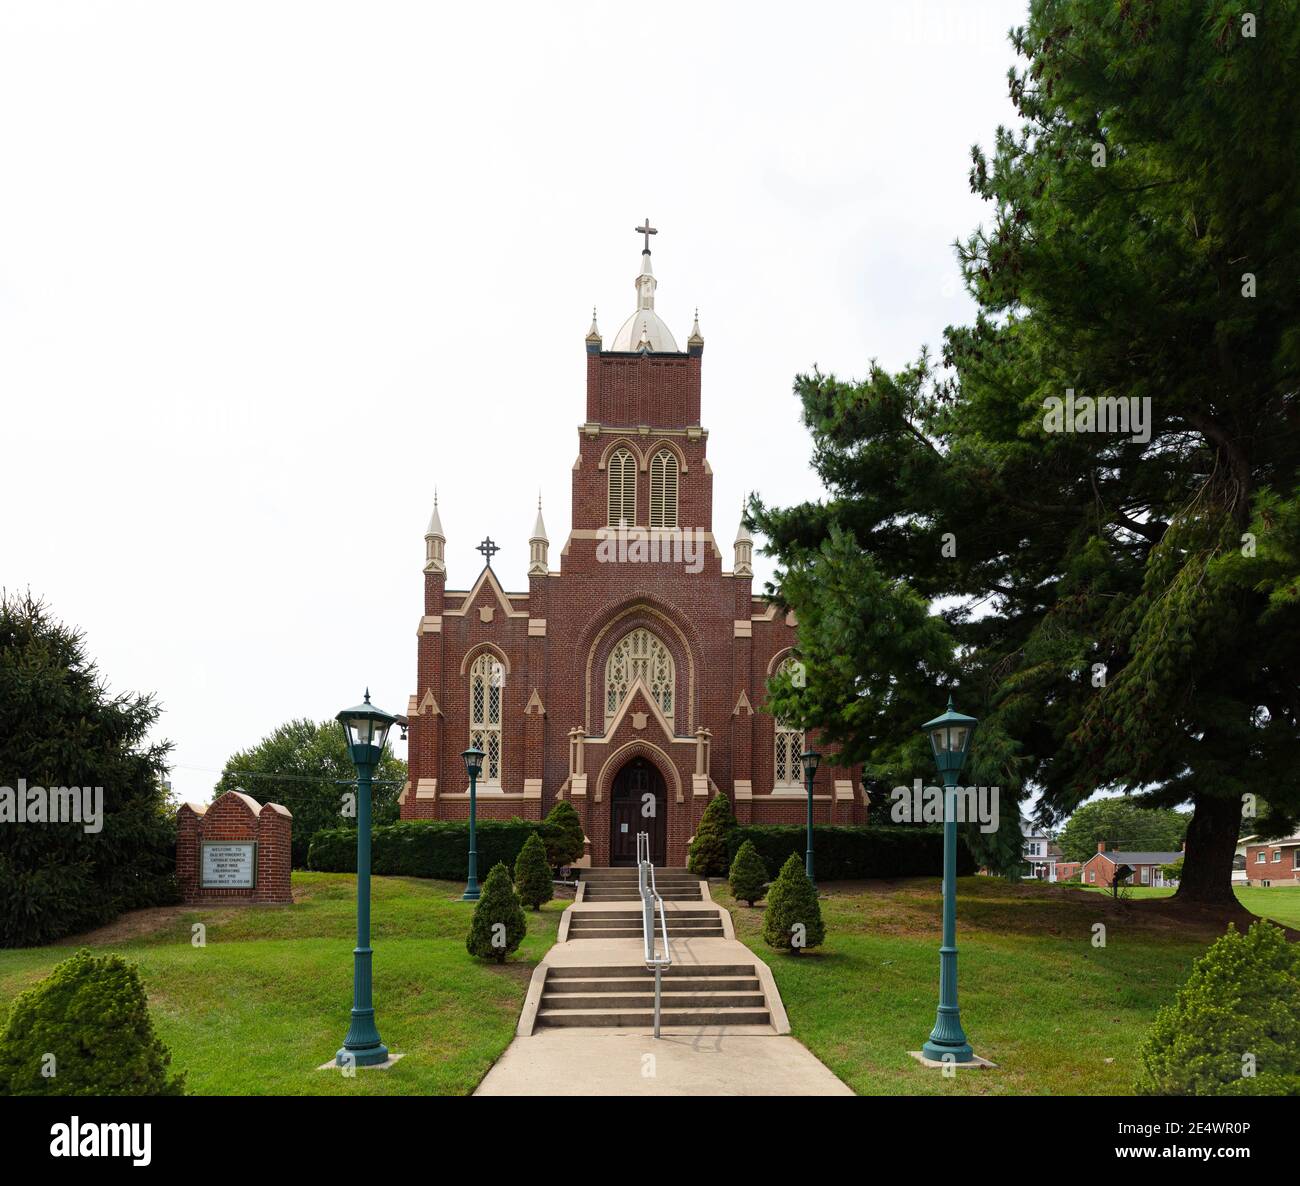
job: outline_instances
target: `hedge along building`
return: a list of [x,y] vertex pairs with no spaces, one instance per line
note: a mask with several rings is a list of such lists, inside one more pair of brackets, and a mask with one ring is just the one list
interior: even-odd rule
[[[436,499],[425,537],[424,610],[418,629],[417,690],[408,703],[410,779],[401,796],[402,818],[462,819],[468,816],[468,783],[460,753],[473,741],[487,754],[477,792],[479,819],[541,819],[559,798],[571,801],[583,822],[592,865],[634,864],[636,832],[649,831],[656,864],[684,865],[689,841],[709,799],[725,790],[741,823],[803,823],[807,807],[800,759],[805,738],[764,711],[767,680],[793,657],[796,622],[752,592],[752,538],[741,523],[729,571],[712,533],[712,477],[701,419],[702,338],[697,317],[683,352],[657,311],[647,222],[635,308],[606,350],[594,316],[586,341],[587,406],[572,470],[572,530],[553,569],[540,501],[529,545],[528,592],[508,592],[491,567],[497,547],[489,538],[478,547],[487,562],[468,590],[446,588],[445,537]],[[866,803],[852,771],[823,763],[814,785],[814,816],[819,823],[866,822]]]

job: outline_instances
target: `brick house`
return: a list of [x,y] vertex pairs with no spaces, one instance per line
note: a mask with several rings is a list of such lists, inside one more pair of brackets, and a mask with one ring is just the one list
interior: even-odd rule
[[[728,793],[740,822],[801,824],[807,811],[800,760],[806,739],[764,711],[767,680],[784,665],[795,665],[796,622],[752,592],[752,538],[741,524],[727,566],[712,532],[712,477],[701,413],[702,338],[697,318],[683,352],[654,308],[655,286],[647,233],[634,310],[606,350],[594,316],[586,341],[586,412],[572,469],[572,529],[553,568],[540,504],[529,545],[528,590],[504,590],[490,563],[496,545],[480,545],[487,562],[468,587],[447,588],[444,531],[436,501],[425,537],[424,606],[418,629],[417,687],[409,702],[409,781],[401,794],[401,818],[462,819],[468,815],[468,783],[460,753],[473,741],[487,754],[477,793],[479,819],[542,818],[561,797],[573,804],[585,826],[591,865],[632,864],[637,830],[650,830],[655,863],[681,866],[704,807],[720,790]],[[865,823],[867,802],[853,771],[823,762],[814,785],[814,818],[821,823]]]
[[1182,856],[1182,852],[1148,852],[1109,850],[1105,841],[1099,841],[1097,853],[1084,863],[1081,872],[1081,883],[1086,886],[1110,887],[1114,883],[1116,870],[1122,865],[1129,866],[1132,872],[1126,879],[1129,885],[1137,887],[1161,887],[1177,884],[1165,878],[1161,871],[1162,866],[1173,863]]
[[1252,886],[1300,886],[1300,835],[1287,838],[1265,842],[1251,836],[1245,844],[1245,882]]

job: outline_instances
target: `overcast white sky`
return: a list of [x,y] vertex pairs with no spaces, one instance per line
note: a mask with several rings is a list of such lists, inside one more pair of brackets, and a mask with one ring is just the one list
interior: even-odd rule
[[659,312],[684,344],[696,304],[705,338],[703,416],[715,478],[715,532],[728,545],[746,488],[782,504],[819,495],[791,381],[811,365],[857,377],[872,357],[896,367],[969,314],[950,246],[989,214],[968,190],[969,147],[1009,121],[1007,29],[1024,20],[1025,3],[565,3],[70,3],[0,3],[0,454],[8,510],[0,530],[0,585],[42,594],[62,618],[81,627],[112,688],[157,691],[165,708],[159,733],[174,740],[178,796],[205,800],[226,757],[292,716],[329,717],[370,688],[377,703],[401,713],[414,686],[424,527],[438,486],[452,587],[467,587],[482,564],[473,547],[488,533],[503,547],[494,564],[509,588],[526,589],[527,541],[541,487],[554,565],[569,528],[569,475],[585,410],[583,341],[595,303],[607,342],[633,307],[642,218],[652,218]]

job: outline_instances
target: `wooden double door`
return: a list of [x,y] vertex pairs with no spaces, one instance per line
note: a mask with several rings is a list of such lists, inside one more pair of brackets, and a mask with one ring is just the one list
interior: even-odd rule
[[652,864],[663,867],[666,857],[666,799],[664,781],[658,769],[645,758],[638,757],[631,760],[617,773],[612,786],[610,817],[611,823],[610,866],[631,866],[636,864],[636,836],[643,831],[649,833]]

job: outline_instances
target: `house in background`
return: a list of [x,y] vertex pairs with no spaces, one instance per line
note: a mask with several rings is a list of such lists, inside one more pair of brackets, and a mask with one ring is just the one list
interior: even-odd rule
[[1239,838],[1235,849],[1232,866],[1231,881],[1233,885],[1247,885],[1250,877],[1246,870],[1247,850],[1250,845],[1258,839],[1254,835]]
[[1108,850],[1106,841],[1099,841],[1097,853],[1083,864],[1081,883],[1090,887],[1109,887],[1114,883],[1116,871],[1120,866],[1128,866],[1132,871],[1125,879],[1129,885],[1137,887],[1161,887],[1177,885],[1176,881],[1164,878],[1161,867],[1182,858],[1182,852],[1148,852]]
[[1245,847],[1244,881],[1251,886],[1300,886],[1300,835],[1264,842],[1254,837],[1247,837],[1239,847]]
[[1022,817],[1021,830],[1024,838],[1023,857],[1028,866],[1028,872],[1023,875],[1023,879],[1034,879],[1054,882],[1058,880],[1057,866],[1062,854],[1047,832]]

